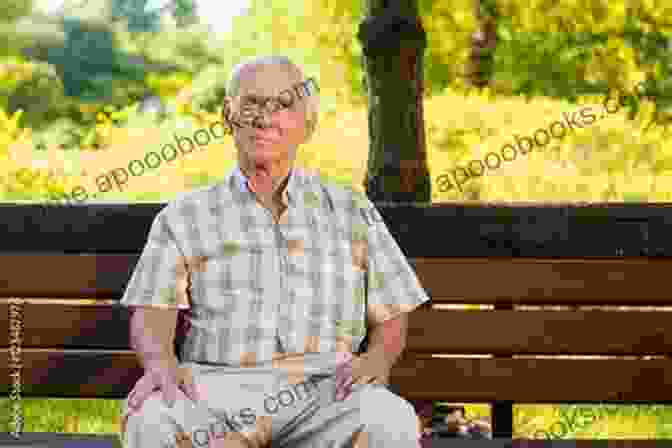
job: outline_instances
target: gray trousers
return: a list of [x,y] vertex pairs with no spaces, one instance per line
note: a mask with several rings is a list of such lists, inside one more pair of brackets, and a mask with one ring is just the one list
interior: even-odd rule
[[324,353],[306,354],[305,382],[290,381],[287,374],[271,367],[270,363],[244,368],[187,363],[181,365],[190,367],[200,398],[200,402],[193,402],[180,391],[172,408],[164,404],[159,391],[152,393],[139,410],[130,415],[125,401],[122,436],[125,448],[184,448],[226,447],[228,437],[234,432],[272,448],[344,448],[353,446],[353,438],[359,431],[364,433],[358,445],[367,448],[419,448],[419,435],[418,417],[411,404],[381,385],[356,385],[346,400],[336,401],[335,360],[334,354]]

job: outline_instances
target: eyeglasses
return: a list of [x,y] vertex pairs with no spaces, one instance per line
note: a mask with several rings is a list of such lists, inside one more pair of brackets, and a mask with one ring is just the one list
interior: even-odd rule
[[286,90],[277,97],[266,97],[254,95],[249,95],[242,97],[240,103],[241,115],[250,114],[259,114],[265,110],[269,113],[273,113],[283,109],[292,107],[294,104],[294,98],[291,94],[285,94]]
[[253,94],[242,96],[240,101],[241,113],[244,117],[246,111],[249,114],[262,112],[262,108],[270,113],[292,107],[295,103],[297,96],[299,99],[305,96],[313,95],[319,90],[313,77],[293,86],[289,89],[284,90],[276,97],[272,96],[268,97]]
[[319,89],[313,77],[296,84],[289,89],[284,90],[277,96],[268,97],[259,95],[252,94],[240,96],[239,108],[239,112],[230,118],[232,123],[239,127],[252,125],[265,111],[271,114],[283,109],[291,108],[296,102],[297,97],[300,99],[306,96],[314,95]]

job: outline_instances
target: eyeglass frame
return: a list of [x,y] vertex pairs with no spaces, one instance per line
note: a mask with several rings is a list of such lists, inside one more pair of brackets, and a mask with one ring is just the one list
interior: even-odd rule
[[[242,106],[248,110],[240,112],[239,116],[248,115],[244,120],[239,120],[229,116],[228,121],[240,128],[249,124],[253,124],[260,117],[261,113],[266,112],[271,114],[283,109],[292,107],[295,103],[295,96],[292,91],[296,92],[296,96],[300,99],[304,97],[313,95],[320,91],[314,77],[310,77],[305,80],[298,83],[288,89],[283,90],[278,96],[274,96],[246,95],[241,97],[246,99],[251,98],[255,98],[252,101],[255,105],[246,104]],[[233,98],[241,98],[240,94]],[[287,92],[283,100],[282,95]],[[303,92],[303,96],[299,89],[300,87]],[[252,107],[256,110],[251,111]],[[271,108],[268,107],[271,103]]]

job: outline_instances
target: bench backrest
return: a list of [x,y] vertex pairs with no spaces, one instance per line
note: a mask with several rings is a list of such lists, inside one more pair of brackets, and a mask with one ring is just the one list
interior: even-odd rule
[[[669,311],[651,308],[672,306],[672,291],[666,283],[672,272],[672,257],[566,258],[501,256],[495,257],[438,256],[434,253],[426,257],[410,255],[422,283],[432,296],[432,304],[411,313],[407,352],[393,372],[392,382],[400,393],[409,399],[478,402],[509,400],[522,403],[613,401],[638,401],[659,402],[672,400],[672,363],[667,357],[672,347],[672,326]],[[0,298],[19,297],[24,299],[23,396],[123,398],[142,373],[129,346],[128,312],[117,304],[138,258],[152,218],[148,213],[142,227],[133,228],[135,244],[120,244],[118,253],[95,253],[79,247],[73,253],[0,251]],[[0,301],[0,329],[8,326],[8,304]],[[9,342],[6,332],[0,335],[0,356],[7,357]],[[408,254],[408,238],[395,226],[393,233]],[[455,304],[483,304],[492,309],[449,309]],[[395,210],[381,210],[393,228]],[[649,311],[615,310],[625,306],[650,307]],[[581,359],[553,358],[549,355],[590,355]],[[417,222],[429,219],[422,210],[415,212]],[[524,309],[555,304],[563,309]],[[9,378],[5,363],[1,363],[0,377]],[[0,380],[0,393],[7,393],[8,383]]]

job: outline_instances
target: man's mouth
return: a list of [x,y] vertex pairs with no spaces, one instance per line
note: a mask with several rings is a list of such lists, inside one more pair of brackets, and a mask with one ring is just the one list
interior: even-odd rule
[[277,143],[277,138],[272,137],[268,136],[255,135],[254,138],[255,142],[270,143],[270,144]]

